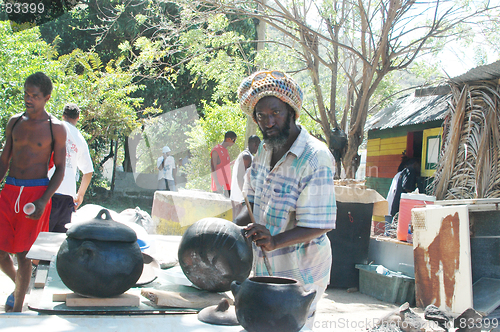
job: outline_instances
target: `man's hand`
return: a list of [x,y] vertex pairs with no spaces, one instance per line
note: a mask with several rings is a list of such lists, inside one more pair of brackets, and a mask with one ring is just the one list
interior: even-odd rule
[[268,251],[274,250],[300,243],[308,242],[330,231],[332,229],[323,229],[299,227],[299,226],[278,234],[271,236],[269,230],[262,225],[254,224],[250,224],[244,229],[247,231],[246,236],[254,241],[256,245]]
[[83,200],[84,197],[81,195],[77,194],[76,198],[74,200],[75,205],[74,210],[75,212],[79,207],[82,204]]
[[35,206],[35,211],[33,214],[25,216],[27,217],[27,218],[35,220],[39,220],[43,213],[48,202],[39,199],[32,202]]
[[267,251],[271,251],[276,249],[276,244],[274,239],[271,235],[269,231],[265,226],[253,223],[252,223],[245,227],[246,233],[246,238],[250,238],[254,241],[256,245]]

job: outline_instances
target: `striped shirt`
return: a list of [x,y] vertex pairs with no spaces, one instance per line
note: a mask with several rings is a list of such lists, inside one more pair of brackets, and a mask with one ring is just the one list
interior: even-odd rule
[[[243,191],[247,194],[249,201],[254,203],[254,215],[256,223],[265,225],[273,236],[298,226],[309,228],[331,229],[335,228],[336,214],[336,204],[334,188],[334,161],[333,157],[325,144],[308,134],[306,130],[299,127],[301,131],[291,148],[276,164],[271,171],[270,166],[272,150],[266,148],[265,144],[260,145],[249,172],[247,172]],[[327,236],[324,234],[319,237],[308,242],[298,244],[267,252],[266,254],[271,264],[273,275],[292,278],[298,280],[302,285],[324,290],[329,282],[331,265],[331,247]],[[262,250],[254,245],[254,272],[256,276],[268,275],[263,260]]]

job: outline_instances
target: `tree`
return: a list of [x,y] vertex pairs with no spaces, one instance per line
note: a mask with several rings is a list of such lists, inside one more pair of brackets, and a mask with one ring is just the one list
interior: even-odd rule
[[142,109],[142,100],[130,95],[142,87],[132,82],[136,74],[120,68],[120,59],[110,61],[106,64],[102,63],[98,54],[76,50],[69,54],[58,57],[55,46],[42,41],[38,27],[14,32],[8,22],[0,22],[0,34],[1,38],[0,61],[3,69],[0,75],[0,82],[3,86],[0,90],[0,143],[5,142],[4,130],[9,119],[14,114],[24,112],[24,92],[23,85],[26,77],[37,71],[42,71],[52,78],[54,89],[45,109],[58,118],[61,118],[64,105],[69,102],[77,103],[82,110],[81,119],[78,124],[89,143],[94,164],[99,165],[105,157],[108,148],[120,137],[129,133],[141,125],[136,111],[154,114],[157,110],[153,108]]
[[[254,39],[255,29],[252,20],[238,20],[231,22],[220,15],[213,17],[212,23],[205,26],[207,34],[202,33],[197,27],[200,22],[181,13],[182,8],[173,2],[136,0],[127,1],[117,0],[88,0],[81,6],[40,28],[44,39],[49,42],[57,40],[57,49],[64,55],[69,54],[79,47],[85,52],[97,53],[104,63],[125,55],[119,65],[123,70],[128,69],[136,74],[132,83],[139,84],[144,88],[135,90],[130,96],[140,98],[145,109],[152,108],[162,109],[162,117],[173,111],[178,115],[177,109],[195,104],[201,117],[204,113],[203,104],[215,101],[222,103],[223,99],[236,100],[234,85],[241,75],[236,74],[246,70],[239,61],[229,66],[234,53],[250,53],[252,46],[248,44],[237,45],[226,40],[241,40],[240,35],[249,35]],[[171,135],[154,129],[163,120],[154,118],[158,115],[138,110],[138,117],[149,123],[125,141],[125,157],[123,163],[125,171],[135,171],[136,167],[145,171],[153,171],[154,167],[150,162],[145,165],[136,165],[136,161],[141,161],[136,152],[149,151],[144,155],[151,154],[156,155],[158,146],[154,143],[156,134],[161,134],[166,138]],[[182,144],[173,144],[176,148],[176,152],[185,151],[186,147],[184,132],[190,130],[186,125],[176,129],[174,137]],[[210,57],[200,57],[189,61],[191,55],[205,48],[218,49],[215,54],[207,53]],[[215,66],[226,67],[227,70],[221,73]]]
[[[135,1],[107,0],[87,0],[84,5],[79,6],[56,19],[39,27],[43,39],[48,43],[57,40],[57,50],[60,55],[67,55],[77,49],[98,54],[102,62],[106,63],[128,53],[125,45],[136,45],[145,51],[150,46],[143,42],[152,37],[152,30],[144,29],[149,24],[154,25],[160,23],[155,15],[148,17],[147,25],[144,21],[145,15],[148,11],[148,1],[139,0]],[[209,100],[212,93],[211,88],[190,83],[194,76],[187,70],[181,70],[176,77],[175,85],[167,79],[167,73],[162,70],[156,71],[154,67],[146,65],[141,67],[138,61],[134,67],[135,76],[134,83],[143,85],[145,89],[140,89],[132,93],[132,97],[143,98],[143,108],[151,107],[160,108],[165,112],[192,104],[200,105],[200,99]],[[131,62],[138,59],[132,57],[123,59],[120,64],[121,68],[131,67]],[[175,10],[176,6],[172,4],[162,6],[163,12]],[[162,62],[177,61],[175,57],[171,59],[161,59]],[[125,53],[121,52],[125,46]],[[159,51],[157,55],[162,55]]]
[[[0,142],[2,146],[5,141],[5,135],[4,131],[8,121],[14,114],[25,112],[24,101],[24,81],[31,74],[37,71],[43,71],[50,77],[57,77],[60,67],[56,60],[57,54],[52,46],[38,39],[39,35],[36,28],[21,31],[17,33],[13,32],[10,24],[4,21],[0,23],[0,63],[2,70],[0,73],[0,110]],[[60,105],[56,98],[51,98],[46,108],[51,111],[58,108]],[[58,84],[56,83],[54,87],[53,97],[57,97],[58,91]]]
[[[290,1],[271,0],[266,2],[259,0],[226,1],[214,0],[176,1],[174,5],[178,8],[175,15],[163,11],[164,1],[148,0],[148,11],[135,16],[144,23],[145,31],[154,31],[149,38],[137,38],[134,44],[122,44],[122,50],[128,50],[135,63],[144,68],[159,68],[174,80],[179,70],[184,67],[198,73],[197,79],[215,82],[214,95],[216,99],[224,95],[234,98],[234,92],[242,77],[257,68],[281,68],[297,77],[306,89],[305,112],[320,129],[315,135],[322,136],[333,150],[332,134],[336,128],[348,133],[348,145],[340,153],[347,177],[353,177],[359,165],[358,147],[362,143],[370,102],[384,80],[392,73],[409,69],[424,55],[436,54],[445,43],[462,37],[471,31],[466,28],[498,16],[499,7],[482,0],[474,0],[458,5],[452,0],[431,0],[427,2],[417,2],[413,0],[330,0],[318,2],[314,0]],[[252,54],[245,52],[244,46],[253,43],[227,28],[235,17],[243,20],[249,18],[265,23],[271,29],[266,40],[267,48],[254,59]],[[179,62],[166,65],[160,60],[176,56]],[[115,21],[111,18],[108,22],[108,31]]]
[[[330,146],[332,129],[340,128],[348,133],[348,145],[343,158],[343,164],[347,177],[353,177],[359,165],[358,148],[362,141],[371,98],[383,80],[389,73],[407,69],[422,55],[437,52],[446,41],[458,38],[465,33],[467,25],[478,23],[497,12],[499,7],[491,5],[487,2],[471,1],[464,5],[455,5],[454,1],[437,1],[417,2],[413,0],[392,0],[362,1],[334,0],[318,2],[312,0],[283,2],[279,0],[270,0],[265,3],[258,0],[236,1],[203,0],[192,2],[192,11],[201,4],[219,12],[258,19],[280,32],[271,40],[267,40],[267,44],[287,51],[294,60],[287,68],[290,72],[308,71],[313,94],[306,105],[306,111],[321,128],[322,133]],[[256,11],[258,5],[264,6],[264,11]],[[265,59],[261,59],[262,67],[267,67]]]

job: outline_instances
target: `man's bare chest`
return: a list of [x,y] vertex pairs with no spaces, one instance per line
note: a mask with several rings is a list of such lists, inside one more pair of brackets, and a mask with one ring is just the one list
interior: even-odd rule
[[22,120],[13,128],[12,135],[13,145],[14,149],[26,149],[43,150],[52,148],[53,136],[51,129],[51,123],[47,120],[32,121],[26,120]]

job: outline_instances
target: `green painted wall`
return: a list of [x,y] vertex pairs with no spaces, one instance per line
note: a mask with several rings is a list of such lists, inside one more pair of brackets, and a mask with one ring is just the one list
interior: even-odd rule
[[392,182],[392,178],[383,178],[367,177],[365,178],[367,187],[375,190],[381,195],[384,197],[387,197],[387,194],[390,188],[391,182]]
[[424,123],[413,125],[392,128],[388,129],[378,130],[372,130],[368,131],[368,139],[383,138],[388,138],[402,136],[406,135],[408,132],[421,131],[425,129],[435,128],[441,126],[444,120],[436,120]]

